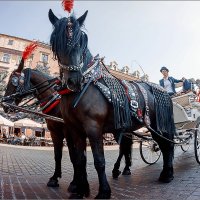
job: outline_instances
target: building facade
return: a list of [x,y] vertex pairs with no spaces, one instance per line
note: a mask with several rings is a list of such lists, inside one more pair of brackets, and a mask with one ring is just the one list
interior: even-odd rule
[[[33,41],[13,36],[2,34],[0,34],[0,72],[5,71],[11,72],[18,67],[20,61],[22,57],[22,53],[27,45],[28,45]],[[43,69],[51,72],[52,75],[58,75],[59,70],[58,66],[57,61],[53,60],[53,55],[49,45],[41,42],[38,42],[38,47],[33,53],[26,61],[25,63],[25,67],[36,68]]]
[[137,80],[149,81],[149,76],[146,74],[145,74],[142,76],[140,76],[140,72],[137,70],[133,72],[130,72],[130,68],[127,66],[125,66],[120,69],[116,61],[111,61],[109,65],[107,65],[108,70],[116,77],[123,80],[123,79],[126,80],[130,81]]
[[[4,93],[5,87],[9,77],[10,73],[17,69],[22,57],[22,54],[26,46],[27,46],[33,41],[17,37],[4,34],[0,34],[0,98]],[[59,68],[57,60],[53,60],[53,54],[49,45],[38,41],[38,47],[32,54],[25,62],[25,67],[28,67],[34,69],[36,68],[55,77],[55,76],[59,76]],[[121,70],[115,61],[114,61],[107,65],[106,64],[107,69],[116,77],[120,79],[130,80],[137,80],[141,78],[139,72],[137,71],[130,73],[128,66],[124,66]],[[0,114],[4,114],[3,110],[0,105]],[[148,76],[144,77],[148,79]]]
[[[21,59],[22,53],[27,45],[31,43],[33,41],[29,40],[4,34],[0,34],[0,74],[6,71],[6,72],[10,73],[17,68]],[[58,76],[59,74],[59,69],[57,61],[53,59],[53,54],[49,45],[41,42],[38,42],[38,47],[33,53],[26,61],[25,63],[25,67],[29,67],[33,69],[36,68],[43,71],[44,72],[49,73],[54,76]],[[140,72],[136,71],[132,73],[129,73],[129,67],[125,66],[121,69],[119,69],[118,64],[114,61],[109,64],[111,65],[106,65],[109,71],[115,76],[120,79],[131,80],[137,80],[141,78],[139,73]],[[145,79],[149,79],[147,75],[145,75]]]

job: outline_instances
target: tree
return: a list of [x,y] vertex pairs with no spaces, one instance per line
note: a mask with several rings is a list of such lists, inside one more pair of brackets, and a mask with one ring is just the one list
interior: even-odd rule
[[4,96],[3,95],[4,90],[5,92],[6,85],[6,81],[5,80],[8,75],[8,71],[2,71],[0,74],[0,97]]

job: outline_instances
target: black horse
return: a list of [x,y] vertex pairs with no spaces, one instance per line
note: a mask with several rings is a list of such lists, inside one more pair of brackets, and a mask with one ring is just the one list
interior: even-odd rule
[[[38,89],[37,92],[33,92],[34,95],[39,101],[44,100],[51,99],[55,91],[53,87],[49,87],[48,89],[44,89],[49,85],[48,80],[53,80],[53,78],[48,76],[37,70],[34,70],[29,68],[23,69],[24,65],[19,65],[18,69],[14,70],[9,78],[5,93],[4,98],[11,96],[17,92],[18,88],[22,89],[21,93],[15,97],[8,99],[6,102],[17,105],[26,97],[30,94],[28,91],[38,86],[38,88],[41,87],[41,89]],[[63,143],[63,139],[66,138],[72,164],[74,160],[73,147],[73,142],[70,138],[70,135],[66,136],[66,127],[63,123],[50,120],[46,120],[48,129],[49,129],[52,139],[54,148],[55,170],[53,176],[49,180],[47,184],[48,187],[57,187],[59,186],[58,182],[58,178],[61,178],[62,173],[61,172],[61,164]],[[116,178],[119,176],[119,169],[121,158],[125,154],[126,164],[123,174],[127,176],[130,172],[129,168],[131,163],[131,145],[132,139],[126,137],[126,138],[121,140],[120,146],[120,150],[118,159],[113,170],[113,177]],[[50,114],[49,115],[61,118],[60,104],[56,104],[50,111],[44,113]],[[76,192],[76,182],[74,181],[75,177],[74,177],[68,188],[68,192]],[[5,112],[8,112],[8,107],[4,107]],[[17,80],[18,84],[14,84],[12,83]],[[89,189],[85,195],[89,194]],[[40,90],[45,91],[41,93]],[[18,80],[23,80],[22,82]]]
[[[7,102],[13,104],[18,105],[29,93],[26,92],[33,88],[37,88],[33,95],[43,104],[51,100],[55,95],[55,90],[53,87],[49,87],[49,80],[52,80],[52,77],[50,77],[37,70],[34,70],[29,68],[23,69],[24,63],[22,60],[19,67],[11,73],[6,89],[4,97],[5,100],[7,97]],[[62,173],[61,170],[62,150],[63,148],[63,139],[66,138],[70,156],[72,163],[74,163],[73,144],[70,137],[66,137],[66,127],[64,123],[51,120],[46,120],[48,129],[49,129],[52,139],[54,148],[55,170],[53,176],[48,180],[47,186],[52,187],[57,187],[59,186],[58,182],[58,178],[61,178]],[[53,116],[62,118],[59,104],[56,105],[50,109],[47,107],[48,111],[44,110],[46,114]],[[73,192],[76,190],[75,181],[73,180],[68,188],[69,192]],[[18,91],[19,95],[9,99],[9,98],[12,94],[16,94]],[[8,113],[8,107],[4,107],[4,111]]]
[[[83,196],[88,187],[86,169],[85,138],[88,137],[91,145],[94,159],[94,164],[98,174],[99,182],[99,191],[96,198],[110,198],[111,194],[111,190],[106,177],[105,170],[105,162],[103,146],[103,133],[107,132],[111,132],[120,138],[121,132],[130,132],[136,130],[145,125],[151,132],[152,136],[158,143],[163,154],[163,169],[160,175],[159,180],[163,182],[170,182],[173,178],[173,164],[174,144],[160,137],[159,133],[162,131],[162,135],[172,141],[175,133],[172,102],[168,94],[156,86],[148,83],[132,83],[131,86],[135,85],[137,97],[139,101],[140,114],[131,117],[130,122],[129,112],[126,106],[120,106],[116,98],[115,86],[110,85],[110,91],[108,91],[109,80],[112,79],[111,75],[104,76],[103,70],[107,71],[103,66],[98,63],[95,67],[95,59],[91,54],[87,46],[88,42],[87,34],[81,30],[87,14],[87,12],[77,20],[74,16],[58,19],[50,9],[49,14],[49,19],[54,28],[50,41],[54,55],[60,66],[63,87],[68,88],[71,92],[70,94],[62,95],[61,102],[61,110],[64,121],[67,125],[68,133],[73,139],[76,157],[75,167],[78,174],[77,189],[79,195]],[[99,70],[95,71],[96,66]]]

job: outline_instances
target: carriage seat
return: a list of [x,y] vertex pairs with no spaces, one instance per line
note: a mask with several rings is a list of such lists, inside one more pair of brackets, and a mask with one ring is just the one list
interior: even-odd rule
[[191,116],[189,114],[188,116],[187,110],[183,109],[185,108],[178,103],[174,102],[173,103],[173,108],[174,120],[175,124],[180,123],[187,122],[191,120]]
[[173,102],[178,104],[182,106],[183,107],[189,106],[190,104],[190,98],[195,94],[191,91],[185,94],[181,94],[183,95],[173,97],[172,100]]

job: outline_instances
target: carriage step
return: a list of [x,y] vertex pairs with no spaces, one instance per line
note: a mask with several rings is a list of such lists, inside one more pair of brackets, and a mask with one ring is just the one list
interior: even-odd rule
[[179,135],[174,137],[174,139],[187,139],[192,138],[192,134],[187,134],[189,135]]

